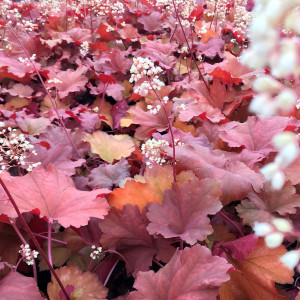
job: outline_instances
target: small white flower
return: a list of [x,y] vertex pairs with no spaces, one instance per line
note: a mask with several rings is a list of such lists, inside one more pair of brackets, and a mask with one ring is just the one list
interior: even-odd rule
[[253,89],[258,92],[275,92],[279,90],[281,86],[281,84],[272,77],[269,75],[263,75],[265,76],[261,76],[254,80],[253,85]]
[[290,222],[282,218],[277,218],[272,221],[273,225],[277,228],[276,229],[282,232],[291,232],[292,228],[292,226]]
[[259,236],[264,236],[272,232],[273,230],[272,226],[268,223],[264,222],[262,223],[258,222],[254,222],[254,225],[253,230],[254,230],[256,235]]
[[275,248],[282,244],[284,238],[284,234],[280,232],[269,233],[265,238],[265,241],[266,245],[270,248]]
[[293,270],[298,264],[300,259],[300,254],[299,250],[292,250],[283,255],[280,259],[280,260],[284,265]]

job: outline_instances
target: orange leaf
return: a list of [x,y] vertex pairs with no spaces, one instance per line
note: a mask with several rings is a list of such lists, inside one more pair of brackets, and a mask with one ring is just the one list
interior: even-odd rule
[[279,295],[275,287],[275,282],[283,284],[294,282],[292,277],[294,272],[286,267],[279,261],[280,257],[286,253],[286,249],[282,245],[274,249],[267,248],[262,237],[256,245],[252,253],[249,254],[244,261],[237,261],[229,257],[229,262],[231,262],[237,270],[229,272],[231,279],[227,282],[222,284],[220,291],[220,299],[223,300],[277,300],[284,299],[286,298]]
[[215,36],[218,36],[218,33],[214,31],[209,29],[208,31],[203,34],[202,33],[198,34],[203,38],[201,38],[201,42],[205,43],[204,44],[208,42],[209,39]]
[[146,169],[145,176],[146,183],[143,183],[132,180],[127,181],[124,188],[117,188],[110,194],[107,197],[109,204],[119,209],[122,209],[124,205],[128,204],[137,205],[142,212],[143,207],[147,205],[147,203],[161,203],[164,190],[170,189],[173,181],[172,170],[170,166],[160,167],[162,166],[154,166],[150,169]]

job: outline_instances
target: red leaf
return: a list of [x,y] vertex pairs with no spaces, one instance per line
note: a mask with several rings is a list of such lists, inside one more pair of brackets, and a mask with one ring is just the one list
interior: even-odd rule
[[180,187],[175,183],[170,190],[165,191],[163,195],[163,204],[157,203],[150,204],[147,216],[150,221],[150,223],[147,228],[150,234],[161,234],[166,238],[179,237],[186,242],[193,245],[199,240],[204,240],[207,236],[213,232],[208,215],[212,215],[218,212],[223,207],[219,200],[221,195],[220,184],[217,180],[209,179],[199,180],[195,178],[191,181],[185,183]]
[[106,31],[108,27],[107,26],[102,24],[103,25],[100,25],[96,32],[97,33],[100,35],[100,39],[105,42],[109,42],[115,39],[115,37],[114,33],[110,32],[108,32]]
[[101,42],[96,42],[92,44],[90,44],[90,49],[94,51],[95,51],[99,50],[97,51],[102,52],[109,50],[110,49],[105,43]]
[[204,10],[202,6],[199,6],[195,8],[190,15],[189,19],[192,20],[199,20],[203,15]]
[[135,93],[133,93],[130,98],[129,101],[137,101],[142,98],[139,94]]
[[10,220],[9,219],[5,214],[1,214],[0,217],[0,222],[3,223],[11,224]]
[[230,277],[226,273],[231,266],[227,264],[226,260],[217,256],[212,256],[210,251],[205,247],[198,244],[190,248],[186,248],[182,251],[177,251],[174,255],[170,262],[156,273],[154,271],[142,272],[139,273],[133,287],[138,291],[131,292],[128,299],[133,300],[145,299],[149,300],[166,299],[175,300],[201,299],[205,300],[216,299],[219,292],[219,287],[222,283],[227,281]]
[[241,261],[245,259],[247,254],[250,254],[253,250],[258,240],[258,239],[254,234],[250,234],[250,235],[245,236],[235,240],[223,243],[221,243],[221,247],[226,249],[230,251],[232,257],[237,260]]
[[[146,207],[141,214],[138,206],[133,206],[128,204],[124,206],[122,210],[112,208],[103,221],[100,221],[100,228],[103,233],[100,243],[106,249],[115,249],[119,252],[124,255],[128,263],[127,267],[127,271],[135,274],[139,271],[146,271],[152,264],[152,259],[154,255],[159,256],[161,253],[166,252],[172,256],[174,248],[170,246],[168,241],[164,239],[155,238],[149,234],[146,228],[149,222],[146,216]],[[166,261],[165,255],[159,259]]]
[[233,78],[229,72],[221,69],[220,67],[216,67],[211,73],[208,74],[214,77],[214,79],[219,81],[224,84],[233,85],[231,84],[239,85],[242,81],[242,79],[238,78]]
[[42,145],[40,146],[44,147],[48,150],[49,150],[51,146],[50,145],[49,143],[45,141],[42,141],[37,144]]
[[108,83],[106,84],[115,84],[117,82],[115,78],[109,75],[107,75],[103,73],[99,75],[98,77],[104,84]]
[[105,116],[101,115],[99,115],[99,118],[100,120],[109,121]]

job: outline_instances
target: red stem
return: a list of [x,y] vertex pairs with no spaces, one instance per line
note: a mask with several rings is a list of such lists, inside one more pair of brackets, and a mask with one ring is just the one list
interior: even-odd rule
[[165,267],[156,259],[154,258],[151,260],[161,268]]
[[91,258],[90,262],[86,271],[86,272],[90,272],[92,266],[94,261],[95,260]]
[[227,221],[236,228],[238,232],[239,232],[241,236],[244,236],[244,234],[238,225],[234,222],[227,216],[221,211],[217,212]]
[[174,137],[170,121],[163,101],[157,92],[153,87],[150,79],[146,76],[145,76],[147,79],[152,89],[159,101],[160,101],[168,122],[169,131],[171,136],[172,147],[173,155],[172,159],[173,169],[173,174],[174,182],[177,182],[176,175],[176,170],[175,165],[176,161],[175,156],[175,144]]
[[12,204],[21,222],[26,230],[29,234],[31,239],[38,250],[40,254],[45,261],[50,270],[51,274],[53,275],[56,280],[62,291],[66,297],[67,300],[71,300],[63,285],[50,263],[42,249],[28,225],[22,215],[16,203],[11,194],[7,188],[1,177],[0,178],[0,183],[6,193]]
[[106,286],[106,284],[107,284],[110,277],[115,268],[119,261],[120,260],[117,260],[111,269],[104,282],[103,285]]
[[48,248],[48,256],[49,262],[51,265],[52,266],[53,266],[52,257],[51,239],[52,223],[50,222],[48,222],[48,246],[47,244]]
[[[67,242],[66,242],[59,240],[51,238],[51,241],[59,243],[66,245],[67,245]],[[33,232],[34,235],[41,238],[47,239],[49,238],[40,234],[34,233]]]

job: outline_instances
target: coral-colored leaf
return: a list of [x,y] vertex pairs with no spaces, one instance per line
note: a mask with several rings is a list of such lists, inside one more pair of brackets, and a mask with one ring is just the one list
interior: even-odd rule
[[[90,191],[81,191],[76,189],[72,179],[61,171],[59,171],[51,164],[46,170],[40,167],[35,168],[32,172],[22,177],[14,177],[10,176],[6,173],[2,173],[1,177],[13,197],[21,212],[29,212],[36,208],[40,209],[40,217],[46,217],[51,221],[57,220],[62,226],[67,227],[71,226],[79,227],[87,224],[91,217],[103,218],[108,212],[109,206],[104,198],[96,198],[98,194],[110,192],[106,189]],[[11,217],[18,217],[11,203],[7,200],[1,199],[0,204],[0,210],[4,213]]]
[[154,166],[153,168],[149,169],[145,173],[145,183],[132,180],[127,181],[124,188],[117,188],[110,194],[107,197],[109,204],[117,208],[121,209],[124,205],[128,204],[137,205],[141,210],[149,203],[162,203],[163,193],[165,189],[170,189],[173,180],[171,168],[169,167]]
[[0,282],[0,296],[1,300],[11,300],[15,299],[22,300],[40,300],[44,299],[39,292],[34,278],[27,277],[15,271],[11,271],[10,273],[3,278]]
[[51,87],[55,87],[57,88],[59,97],[62,98],[66,97],[69,93],[74,92],[84,91],[86,90],[85,85],[88,81],[87,77],[85,76],[86,68],[87,67],[82,66],[78,67],[75,71],[71,69],[69,69],[65,71],[60,71],[57,73],[50,73],[49,78],[51,79],[56,78],[61,81],[55,84],[51,83],[52,84],[46,83]]
[[264,239],[260,238],[253,251],[253,252],[247,255],[245,261],[239,261],[232,259],[228,260],[236,267],[237,271],[229,271],[231,279],[222,285],[220,292],[220,300],[231,300],[244,299],[259,300],[268,299],[275,300],[286,299],[279,295],[274,284],[275,282],[284,284],[293,282],[292,275],[293,275],[293,271],[284,266],[279,260],[281,256],[285,254],[286,250],[282,245],[274,249],[270,249],[264,244]]

